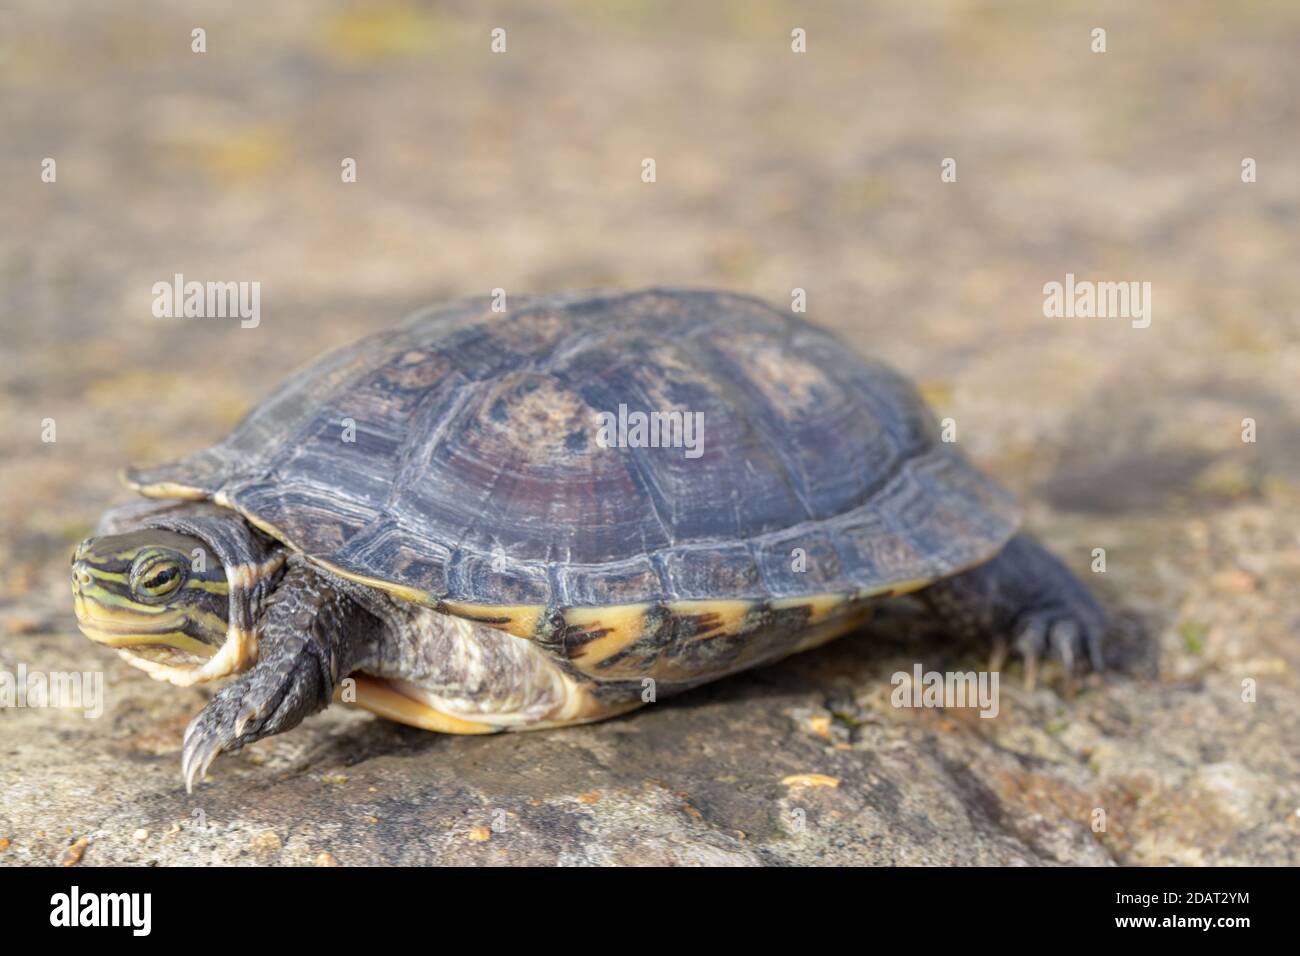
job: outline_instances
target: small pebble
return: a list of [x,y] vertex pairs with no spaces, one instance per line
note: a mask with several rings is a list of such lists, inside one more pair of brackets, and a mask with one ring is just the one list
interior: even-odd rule
[[811,788],[824,787],[837,788],[840,783],[839,779],[828,775],[817,773],[806,773],[787,776],[782,780],[782,784],[789,787],[800,787]]
[[274,831],[267,830],[255,836],[250,842],[254,850],[258,852],[271,852],[280,850],[282,846],[282,842],[278,836]]
[[148,839],[149,835],[149,830],[142,828],[134,830],[133,837],[136,841],[142,842]]
[[1217,589],[1235,593],[1249,593],[1257,589],[1257,583],[1255,577],[1246,571],[1239,569],[1230,569],[1215,574],[1212,579],[1212,583]]
[[88,837],[81,837],[68,847],[65,851],[61,862],[63,866],[68,867],[73,866],[79,863],[89,842]]
[[480,825],[472,828],[467,835],[468,839],[472,842],[485,842],[491,838],[491,831],[487,826]]
[[340,863],[332,853],[327,851],[319,854],[314,861],[314,866],[321,867],[339,867]]

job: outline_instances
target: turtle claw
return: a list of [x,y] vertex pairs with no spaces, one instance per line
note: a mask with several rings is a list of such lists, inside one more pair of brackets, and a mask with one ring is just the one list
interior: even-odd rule
[[206,708],[192,720],[186,730],[182,753],[182,773],[187,792],[192,793],[195,785],[206,777],[208,768],[220,753],[239,748],[238,735],[225,730],[229,723],[222,718],[227,710],[224,691],[211,700]]
[[1060,662],[1065,678],[1064,692],[1067,697],[1073,697],[1081,659],[1086,657],[1097,672],[1101,670],[1101,640],[1104,628],[1101,622],[1091,620],[1085,615],[1074,615],[1067,608],[1055,607],[1033,614],[1023,623],[1013,644],[1024,661],[1025,685],[1030,691],[1036,688],[1040,662],[1048,654]]
[[259,705],[229,692],[249,690],[237,684],[223,690],[210,701],[208,705],[191,723],[187,730],[182,756],[182,772],[188,792],[192,792],[195,783],[203,780],[211,764],[221,753],[232,752],[265,735],[258,719]]
[[1067,619],[1053,624],[1049,637],[1053,654],[1061,662],[1065,676],[1064,694],[1068,698],[1073,698],[1075,687],[1075,654],[1074,650],[1078,637],[1079,629],[1077,624],[1072,620]]
[[1027,621],[1016,636],[1014,644],[1024,663],[1024,680],[1026,688],[1031,691],[1035,689],[1037,684],[1039,665],[1046,643],[1046,624],[1041,618],[1035,617]]
[[1009,646],[1007,638],[1003,635],[999,634],[993,638],[993,646],[990,656],[988,668],[991,672],[998,672],[1002,670],[1005,665],[1009,651]]
[[1107,630],[1107,615],[1087,588],[1061,561],[1030,538],[1020,534],[1009,541],[995,558],[964,572],[936,582],[922,592],[922,598],[957,634],[993,640],[990,670],[1001,670],[1007,659],[1008,648],[1023,660],[1025,685],[1032,690],[1037,686],[1041,662],[1049,655],[1060,661],[1065,673],[1066,693],[1071,692],[1081,663],[1085,657],[1098,674],[1105,668],[1101,645]]
[[218,692],[191,722],[185,731],[182,755],[182,773],[188,793],[203,779],[212,763],[220,754],[236,751],[249,743],[294,727],[307,714],[322,707],[321,673],[317,659],[310,652],[289,658],[260,663],[239,680]]
[[223,748],[215,738],[196,736],[184,747],[182,759],[182,775],[185,781],[187,793],[192,793],[196,782],[201,782],[206,776],[208,768]]
[[1036,652],[1030,652],[1024,654],[1024,684],[1026,689],[1031,692],[1036,689],[1038,680],[1039,659]]

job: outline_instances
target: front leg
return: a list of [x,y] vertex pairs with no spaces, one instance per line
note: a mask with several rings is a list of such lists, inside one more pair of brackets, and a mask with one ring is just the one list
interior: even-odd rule
[[1103,671],[1102,640],[1107,628],[1107,616],[1083,583],[1077,579],[1061,561],[1028,536],[1018,534],[992,561],[932,585],[918,594],[945,624],[962,635],[988,638],[994,642],[992,669],[999,670],[1004,662],[1009,640],[1024,660],[1026,681],[1031,687],[1036,683],[1038,663],[1047,651],[1060,660],[1071,683],[1077,660],[1086,655],[1094,671]]
[[296,563],[286,574],[265,605],[258,627],[258,661],[253,667],[216,694],[186,728],[181,769],[189,792],[220,753],[236,751],[248,743],[291,729],[309,715],[325,708],[331,701],[336,684],[351,672],[360,649],[378,626],[378,621],[306,563]]

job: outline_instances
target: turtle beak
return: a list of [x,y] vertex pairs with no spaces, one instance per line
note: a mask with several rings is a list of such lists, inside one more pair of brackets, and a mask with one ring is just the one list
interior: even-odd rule
[[71,583],[74,602],[74,610],[79,624],[85,633],[85,625],[90,622],[92,612],[87,602],[87,594],[92,592],[95,586],[95,578],[87,562],[81,559],[90,539],[78,548],[77,554],[72,561],[72,578]]
[[94,579],[86,559],[92,548],[96,539],[92,537],[84,540],[79,544],[71,559],[72,569],[72,589],[74,597],[74,609],[79,621],[86,620],[84,592],[94,586]]
[[93,579],[89,570],[83,562],[74,559],[72,566],[72,590],[74,598],[74,610],[79,622],[87,619],[83,590],[92,586]]

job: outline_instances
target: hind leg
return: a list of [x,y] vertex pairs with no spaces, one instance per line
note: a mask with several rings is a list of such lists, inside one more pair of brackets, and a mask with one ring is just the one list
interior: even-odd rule
[[962,635],[990,639],[994,645],[992,669],[1001,669],[1009,644],[1024,660],[1027,685],[1035,685],[1039,661],[1048,653],[1060,660],[1071,681],[1082,658],[1087,658],[1095,672],[1103,671],[1102,640],[1107,628],[1107,616],[1083,583],[1056,557],[1026,535],[1014,537],[997,557],[977,568],[935,583],[918,594],[946,626]]

